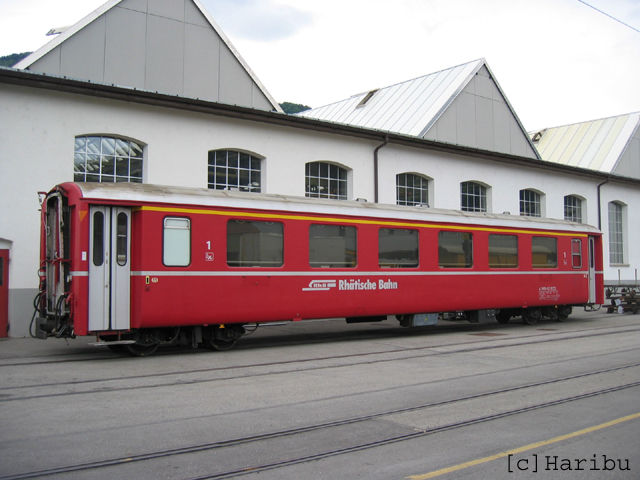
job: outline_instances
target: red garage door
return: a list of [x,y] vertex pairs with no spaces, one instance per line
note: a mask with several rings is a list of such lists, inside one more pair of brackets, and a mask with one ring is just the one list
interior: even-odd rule
[[8,321],[8,295],[9,283],[8,279],[9,263],[9,250],[0,249],[0,338],[7,337]]

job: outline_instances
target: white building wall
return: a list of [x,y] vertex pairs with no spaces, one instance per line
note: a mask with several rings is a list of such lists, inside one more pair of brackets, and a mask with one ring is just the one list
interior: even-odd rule
[[[37,192],[50,190],[55,184],[73,180],[73,152],[75,136],[96,134],[120,136],[144,143],[144,182],[206,188],[208,151],[216,149],[236,149],[251,152],[265,159],[263,192],[303,196],[305,188],[305,163],[313,161],[330,161],[349,168],[349,198],[374,199],[373,151],[381,142],[185,111],[47,90],[0,84],[0,236],[11,249],[10,279],[10,336],[26,336],[32,312],[31,303],[38,290],[39,208]],[[460,182],[471,180],[491,185],[491,212],[519,212],[519,189],[534,188],[546,194],[546,217],[563,218],[563,196],[576,194],[587,198],[586,221],[597,225],[597,181],[583,177],[428,150],[410,148],[390,144],[379,150],[379,203],[395,204],[395,175],[406,172],[422,173],[432,179],[432,207],[460,209]],[[634,280],[635,270],[640,268],[640,253],[631,242],[639,233],[640,197],[637,186],[611,182],[602,187],[603,229],[605,233],[605,279],[618,279],[618,269],[623,280]],[[628,263],[622,266],[609,267],[607,243],[607,203],[613,200],[623,201],[628,207],[627,231]]]
[[[388,146],[379,151],[380,171],[380,203],[395,204],[395,177],[401,173],[418,173],[434,180],[430,183],[430,205],[434,207],[460,210],[461,206],[460,183],[466,181],[475,181],[490,186],[488,211],[492,213],[509,212],[514,215],[519,215],[519,193],[521,189],[534,189],[543,193],[543,217],[564,219],[564,196],[575,195],[583,198],[583,223],[598,226],[598,185],[602,180],[544,170],[536,167],[525,167],[439,152],[419,150],[404,147]],[[627,282],[634,282],[640,272],[640,249],[634,248],[633,242],[640,234],[640,187],[612,181],[601,187],[601,226],[603,234],[605,280],[609,283],[617,282],[618,278]],[[609,201],[618,201],[626,204],[625,233],[625,265],[613,265],[609,263],[608,205]]]
[[131,139],[144,144],[144,183],[151,183],[206,188],[208,151],[219,149],[234,149],[251,152],[265,159],[263,192],[305,196],[305,163],[313,161],[330,161],[349,168],[349,198],[363,197],[373,199],[372,143],[343,136],[336,136],[184,111],[2,84],[0,88],[0,212],[0,237],[12,241],[10,270],[13,300],[10,314],[11,336],[27,336],[28,321],[32,313],[31,304],[38,287],[39,215],[38,191],[46,192],[59,183],[73,180],[74,138],[83,135],[112,135]]
[[[604,277],[612,283],[619,281],[637,282],[640,277],[640,251],[636,242],[640,235],[640,195],[637,190],[620,184],[611,182],[602,186],[601,191],[602,213],[602,231],[604,235],[605,246],[604,261],[606,268]],[[623,229],[624,255],[624,264],[610,264],[609,257],[608,243],[609,237],[608,214],[608,204],[615,201],[624,204],[623,213],[624,222]]]

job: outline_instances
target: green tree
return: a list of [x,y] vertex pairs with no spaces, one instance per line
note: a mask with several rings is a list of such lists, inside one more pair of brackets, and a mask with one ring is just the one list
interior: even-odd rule
[[28,56],[31,52],[26,52],[22,53],[17,53],[5,56],[0,57],[0,66],[7,67],[12,67],[24,58]]
[[293,114],[301,112],[307,110],[309,110],[311,107],[305,105],[292,103],[288,102],[284,102],[280,104],[280,105],[284,112],[288,114]]

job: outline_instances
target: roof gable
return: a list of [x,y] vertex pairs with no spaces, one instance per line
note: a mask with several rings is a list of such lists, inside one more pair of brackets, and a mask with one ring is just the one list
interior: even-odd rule
[[108,84],[113,84],[260,109],[282,111],[278,105],[216,23],[198,0],[110,0],[17,64],[15,68]]
[[607,173],[612,173],[640,178],[640,112],[539,130],[530,134],[541,155],[544,160],[560,164],[580,167]]
[[303,112],[298,115],[306,117],[414,136],[470,147],[533,158],[539,158],[526,132],[490,71],[484,59],[474,61],[384,88],[362,93],[345,100]]

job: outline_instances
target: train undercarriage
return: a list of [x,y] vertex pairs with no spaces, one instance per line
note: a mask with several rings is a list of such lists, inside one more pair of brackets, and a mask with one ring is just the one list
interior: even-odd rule
[[[197,348],[207,348],[217,351],[223,351],[231,349],[243,335],[256,329],[260,324],[243,325],[239,324],[228,324],[226,325],[216,325],[144,329],[128,332],[110,333],[101,333],[97,335],[99,341],[92,344],[106,346],[115,353],[127,353],[140,357],[152,355],[161,345]],[[524,324],[533,325],[543,318],[558,321],[566,320],[572,312],[572,306],[568,305],[553,306],[448,312],[436,314],[417,314],[395,315],[401,327],[412,328],[437,325],[438,320],[465,320],[471,323],[480,323],[485,324],[495,322],[506,324],[514,317],[521,317]],[[377,316],[373,317],[364,317],[348,318],[347,323],[358,323],[382,321],[386,320],[387,316]],[[48,335],[54,336],[55,332]]]

